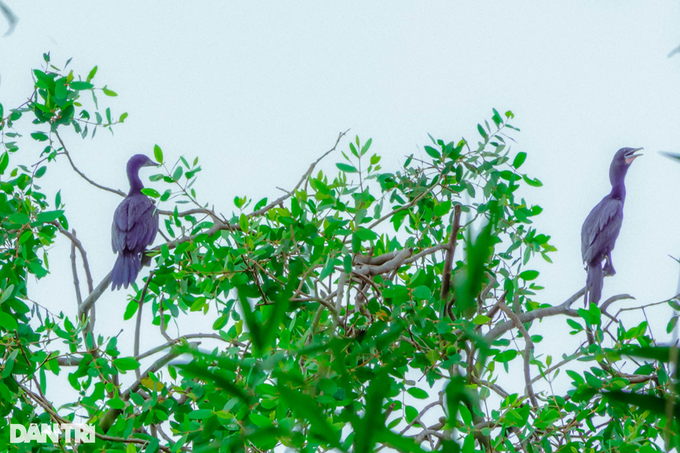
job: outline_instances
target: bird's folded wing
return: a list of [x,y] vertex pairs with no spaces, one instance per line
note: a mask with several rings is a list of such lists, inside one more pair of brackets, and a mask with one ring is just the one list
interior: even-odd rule
[[125,249],[132,251],[141,252],[145,246],[153,242],[158,229],[158,215],[152,202],[148,197],[141,195],[126,198],[118,207],[115,212],[112,228],[112,247],[115,252],[119,252]]
[[610,252],[619,233],[621,227],[623,216],[623,202],[617,199],[606,197],[590,212],[582,227],[581,237],[582,241],[582,257],[585,262],[590,262],[597,254],[605,254]]

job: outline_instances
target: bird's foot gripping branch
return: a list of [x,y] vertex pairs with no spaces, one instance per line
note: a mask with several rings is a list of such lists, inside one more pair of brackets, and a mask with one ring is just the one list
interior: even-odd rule
[[[198,159],[168,158],[175,150],[154,147],[153,157],[162,167],[143,187],[135,169],[151,159],[133,158],[130,195],[101,183],[105,174],[84,174],[77,164],[88,157],[69,151],[69,143],[121,124],[127,118],[99,105],[117,94],[95,82],[96,67],[84,78],[54,66],[46,54],[44,67],[34,72],[35,89],[25,104],[0,111],[0,206],[2,243],[0,247],[0,450],[9,449],[8,424],[69,423],[76,413],[96,428],[94,449],[117,451],[244,451],[269,450],[281,445],[301,451],[374,451],[387,447],[401,451],[561,451],[644,447],[673,426],[673,412],[642,411],[643,403],[626,399],[643,393],[648,400],[674,394],[669,369],[678,351],[655,357],[659,349],[639,350],[633,344],[654,345],[646,323],[627,328],[610,309],[621,297],[577,310],[571,306],[585,291],[558,305],[543,301],[535,257],[548,261],[555,249],[532,222],[543,210],[525,200],[541,182],[522,171],[528,153],[512,150],[513,114],[493,111],[490,120],[478,125],[476,138],[449,140],[431,139],[421,152],[406,156],[399,169],[383,169],[378,144],[339,134],[335,144],[303,173],[297,185],[275,199],[254,200],[234,193],[232,214],[222,195],[212,200],[197,193],[193,185],[201,170]],[[114,219],[113,250],[139,259],[104,276],[92,274],[91,260],[113,262],[114,258],[88,255],[80,234],[92,225],[69,225],[75,194],[42,193],[40,178],[63,176],[55,163],[65,160],[87,189],[121,202],[123,212],[92,212],[95,217]],[[33,297],[29,279],[48,286],[60,257],[49,254],[58,239],[70,243],[73,290],[58,284],[60,306],[55,311]],[[560,319],[552,325],[583,338],[579,349],[555,355],[555,347],[534,332],[538,320]],[[115,287],[132,287],[129,300],[122,292],[106,293],[128,304],[121,318],[97,323],[95,313],[112,279]],[[64,396],[56,377],[66,375],[73,392],[70,404],[54,407],[55,391]],[[592,364],[588,371],[568,369],[579,360]],[[644,361],[623,362],[622,348]],[[149,272],[137,272],[143,259],[149,259]],[[569,376],[565,391],[556,386],[562,376]],[[52,445],[34,445],[34,451],[52,451]],[[35,142],[42,148],[35,157],[29,151]]]

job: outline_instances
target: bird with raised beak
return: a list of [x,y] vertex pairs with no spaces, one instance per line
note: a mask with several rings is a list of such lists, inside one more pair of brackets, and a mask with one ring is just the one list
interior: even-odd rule
[[131,157],[127,164],[127,174],[130,184],[130,190],[127,196],[116,209],[112,225],[112,249],[118,256],[111,274],[111,282],[113,291],[127,286],[134,282],[141,268],[141,256],[147,247],[153,243],[159,227],[159,217],[154,202],[141,192],[143,185],[139,177],[139,170],[143,167],[160,165],[141,153]]
[[[602,199],[590,212],[583,224],[581,232],[581,250],[587,273],[586,288],[584,300],[586,307],[589,301],[597,304],[601,297],[604,276],[610,276],[616,273],[612,261],[611,255],[621,228],[623,217],[623,210],[626,194],[624,180],[629,167],[635,159],[641,155],[636,153],[644,148],[622,148],[616,152],[610,167],[609,176],[612,187],[611,192]],[[602,262],[606,260],[603,268]]]

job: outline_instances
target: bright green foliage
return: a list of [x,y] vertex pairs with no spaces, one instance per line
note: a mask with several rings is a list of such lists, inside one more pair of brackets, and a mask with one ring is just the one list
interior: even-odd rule
[[[151,275],[138,283],[123,315],[125,320],[145,314],[141,332],[160,331],[169,341],[149,351],[120,351],[117,338],[103,338],[81,304],[74,303],[71,315],[43,314],[27,292],[26,280],[49,273],[48,250],[59,232],[69,241],[67,215],[58,192],[52,205],[36,183],[56,159],[72,159],[59,132],[70,127],[85,137],[117,123],[108,107],[101,112],[95,92],[118,96],[109,87],[95,88],[96,66],[84,80],[51,65],[45,54],[46,67],[34,71],[36,89],[26,104],[4,111],[0,124],[4,148],[0,150],[0,294],[0,450],[8,450],[8,424],[46,423],[72,418],[76,407],[88,414],[98,433],[96,445],[81,445],[77,451],[196,451],[261,451],[283,446],[306,452],[329,450],[371,452],[385,446],[401,451],[657,451],[655,441],[678,426],[661,411],[674,383],[668,372],[678,353],[655,348],[646,323],[626,329],[622,323],[606,324],[606,307],[569,308],[577,298],[555,307],[538,301],[540,273],[530,267],[537,255],[550,262],[550,237],[537,231],[531,220],[543,210],[524,200],[542,182],[519,171],[529,154],[510,150],[513,114],[494,111],[490,121],[478,125],[479,141],[432,139],[421,155],[410,155],[399,170],[383,171],[377,142],[337,138],[342,158],[329,175],[312,166],[293,190],[277,200],[255,200],[233,193],[237,213],[224,217],[192,188],[202,167],[182,156],[171,166],[172,151],[155,146],[152,154],[163,166],[144,193],[157,201],[163,234],[171,240],[152,249]],[[583,347],[556,365],[533,349],[543,338],[530,332],[533,320],[565,315],[572,334],[584,337]],[[214,330],[170,339],[165,326],[207,316]],[[57,391],[52,376],[66,374],[73,391],[72,405],[51,408],[50,395]],[[30,167],[21,165],[20,139],[45,143],[41,161]],[[561,369],[572,379],[574,388],[562,396],[547,391]],[[528,386],[520,393],[507,393],[500,377],[511,370]],[[616,364],[626,354],[643,357],[631,374]],[[576,359],[593,363],[590,370],[580,373],[566,368]],[[18,120],[27,115],[31,123],[28,137],[18,131]],[[80,97],[88,90],[95,109],[84,110]],[[52,444],[33,445],[34,451],[54,451]],[[180,354],[191,354],[193,361],[176,361]],[[94,290],[87,299],[97,301],[99,289]]]

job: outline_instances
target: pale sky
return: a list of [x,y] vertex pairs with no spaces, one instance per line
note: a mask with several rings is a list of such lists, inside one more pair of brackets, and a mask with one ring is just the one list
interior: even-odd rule
[[[275,187],[291,188],[315,158],[331,147],[339,132],[351,128],[349,137],[373,138],[372,150],[382,155],[385,170],[396,170],[407,154],[425,155],[421,147],[429,142],[428,133],[448,141],[466,136],[476,143],[476,125],[498,111],[512,110],[516,116],[513,152],[528,152],[523,170],[544,182],[544,187],[522,192],[527,201],[545,208],[534,224],[558,249],[550,266],[537,258],[538,283],[546,287],[535,299],[552,304],[560,303],[584,286],[586,276],[580,256],[580,226],[588,213],[609,191],[608,169],[614,153],[623,146],[646,148],[628,172],[623,227],[613,255],[617,276],[605,279],[603,298],[629,292],[640,303],[662,300],[674,294],[680,269],[667,255],[680,256],[680,165],[658,155],[659,149],[680,153],[680,56],[666,57],[680,42],[680,3],[673,1],[603,1],[253,2],[178,2],[160,1],[101,3],[28,2],[6,0],[19,19],[14,33],[0,40],[0,101],[6,110],[24,101],[32,88],[31,70],[42,65],[42,53],[49,51],[57,67],[73,56],[71,67],[84,76],[97,64],[96,86],[106,85],[120,95],[116,98],[98,97],[115,115],[128,111],[129,117],[112,135],[102,130],[93,141],[67,135],[67,145],[79,167],[98,183],[128,191],[124,164],[133,153],[152,154],[154,143],[161,146],[169,162],[182,155],[201,158],[203,171],[196,187],[200,198],[226,214],[232,213],[234,196],[275,197],[281,193]],[[60,187],[70,223],[86,246],[96,283],[108,273],[115,259],[110,246],[110,221],[120,197],[97,191],[71,173],[63,161],[40,181],[51,195]],[[34,297],[57,310],[76,314],[70,271],[69,244],[62,238],[50,258],[53,273]],[[537,346],[537,354],[571,352],[578,344],[563,319],[539,329],[547,338]],[[122,293],[108,293],[97,304],[102,319],[113,320],[106,333],[133,332],[133,322],[121,322],[127,301]],[[662,339],[670,311],[659,311],[654,334]],[[339,152],[326,160],[326,170],[341,159]],[[21,153],[25,164],[36,162],[35,154]],[[31,133],[33,126],[24,121],[18,128]],[[149,337],[147,347],[161,343],[156,337]]]

